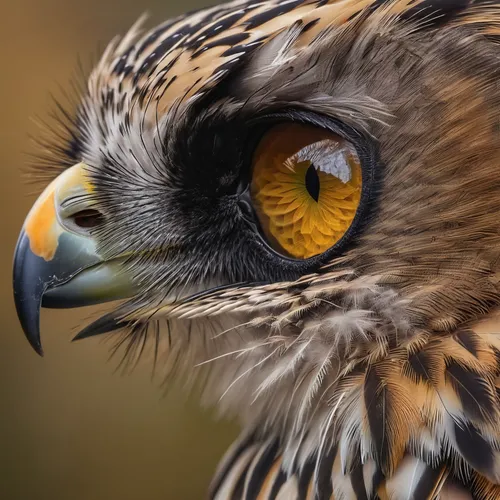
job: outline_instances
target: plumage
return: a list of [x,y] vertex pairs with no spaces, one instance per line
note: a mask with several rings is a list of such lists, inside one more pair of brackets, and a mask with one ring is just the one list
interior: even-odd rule
[[[34,236],[29,222],[53,197],[58,217],[53,234],[75,233],[94,260],[60,275],[43,270],[46,288],[29,293],[40,303],[79,305],[109,298],[128,298],[76,336],[113,335],[129,363],[148,358],[166,376],[174,376],[188,386],[201,382],[201,399],[242,420],[242,436],[222,461],[211,485],[211,499],[335,499],[382,500],[465,499],[489,500],[500,498],[500,341],[498,324],[500,300],[500,57],[500,5],[497,1],[374,0],[240,0],[176,18],[146,32],[139,21],[125,36],[112,42],[91,74],[66,143],[55,151],[67,151],[77,170],[55,180],[27,220],[17,248],[24,260]],[[328,199],[321,218],[341,214],[351,225],[327,252],[302,259],[280,250],[280,231],[267,241],[248,186],[257,145],[272,124],[287,122],[316,127],[346,141],[363,171],[361,187],[352,175],[350,189],[358,190],[356,211],[339,196],[322,197],[321,185],[315,185],[311,208]],[[22,287],[34,279],[26,263],[16,256],[15,281],[18,312],[31,344],[40,352],[37,318]],[[109,265],[123,281],[90,298],[70,286],[88,266]],[[284,171],[274,175],[283,188],[262,193],[276,205],[295,202]],[[294,219],[302,243],[325,236],[313,233],[313,227]],[[277,212],[284,227],[293,208],[302,217],[298,204]],[[65,240],[58,244],[43,242],[57,256]]]

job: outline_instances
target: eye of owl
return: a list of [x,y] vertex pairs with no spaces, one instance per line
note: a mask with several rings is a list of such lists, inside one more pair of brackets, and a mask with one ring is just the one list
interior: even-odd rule
[[372,197],[373,155],[367,146],[369,142],[359,134],[340,123],[318,117],[309,118],[299,115],[300,120],[293,120],[272,122],[261,134],[251,157],[249,188],[249,200],[258,231],[263,241],[282,258],[306,260],[331,251],[338,251],[353,240],[366,216]]

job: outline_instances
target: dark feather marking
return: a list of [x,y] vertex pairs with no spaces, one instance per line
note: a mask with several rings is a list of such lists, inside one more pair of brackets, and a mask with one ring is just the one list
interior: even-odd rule
[[208,50],[215,47],[222,46],[227,46],[232,47],[239,44],[244,41],[250,36],[249,33],[242,32],[244,33],[238,33],[221,38],[208,43],[204,45],[198,50],[192,54],[191,59],[195,59]]
[[122,72],[123,76],[126,77],[133,71],[133,65],[129,64],[125,66]]
[[494,464],[494,457],[492,447],[484,438],[473,424],[469,422],[462,422],[458,423],[454,422],[454,427],[457,446],[462,454],[464,459],[475,469],[483,474],[487,475],[491,471]]
[[459,364],[454,361],[448,361],[446,367],[446,379],[452,386],[460,400],[465,414],[470,418],[483,421],[488,418],[492,418],[496,414],[492,396],[485,381],[482,376]]
[[441,468],[434,468],[427,466],[418,483],[413,493],[413,499],[428,499],[432,498],[431,495],[435,490],[436,486],[440,479],[443,473]]
[[374,368],[370,368],[366,374],[364,388],[364,397],[367,416],[375,450],[376,457],[376,461],[381,467],[384,472],[387,472],[388,460],[390,454],[389,443],[387,437],[386,426],[387,420],[386,416],[387,412],[387,391],[381,379]]
[[423,19],[427,21],[425,25],[427,26],[431,25],[434,27],[443,25],[457,17],[461,13],[471,5],[471,0],[424,0],[416,6],[402,14],[402,19],[410,19],[413,21],[417,21]]
[[279,4],[274,7],[253,16],[246,20],[244,24],[250,30],[255,28],[273,19],[289,12],[293,10],[305,2],[305,0],[294,0],[284,4]]
[[334,460],[337,453],[337,448],[335,445],[325,456],[321,457],[320,463],[317,472],[317,476],[315,477],[316,487],[316,495],[315,500],[330,500],[333,491],[332,480],[332,472]]
[[249,500],[256,499],[265,479],[267,473],[271,468],[275,460],[278,449],[278,442],[276,441],[271,445],[270,445],[260,458],[258,462],[253,469],[251,478],[248,483],[247,492],[244,499]]
[[236,484],[232,492],[232,498],[235,500],[239,500],[241,499],[243,495],[245,482],[247,474],[251,464],[252,460],[249,460],[240,474]]
[[212,485],[210,498],[213,498],[220,488],[234,464],[242,454],[247,447],[253,443],[254,439],[254,434],[252,433],[240,442],[236,449],[234,450],[230,459],[228,459],[224,467],[220,470],[215,478],[215,481]]
[[151,45],[167,31],[175,24],[182,19],[178,17],[161,25],[152,31],[152,32],[143,42],[139,47],[135,55],[135,59],[137,59],[147,47]]
[[280,467],[279,471],[274,481],[274,483],[270,492],[269,498],[271,499],[275,499],[278,495],[279,491],[285,482],[287,478],[285,473],[281,467]]
[[419,382],[429,383],[429,359],[428,355],[424,352],[417,352],[408,356],[408,362],[411,369],[411,375],[414,376],[415,380]]
[[185,28],[184,28],[168,37],[159,44],[155,49],[145,60],[137,71],[134,76],[134,84],[138,84],[137,83],[140,77],[146,73],[149,69],[154,67],[158,61],[160,61],[179,41],[183,37],[190,33],[191,31]]
[[382,484],[385,479],[385,477],[380,468],[377,468],[373,476],[372,487],[372,491],[376,492]]
[[464,348],[473,355],[477,358],[477,346],[478,342],[477,335],[472,331],[468,329],[457,330],[454,335],[454,339]]
[[298,497],[299,499],[307,497],[308,488],[314,472],[315,466],[314,462],[311,460],[309,460],[302,469],[302,470],[297,472],[299,478],[298,481]]
[[309,22],[305,25],[304,26],[302,30],[302,33],[304,33],[308,31],[314,27],[319,21],[319,17],[318,19],[315,19]]
[[211,25],[199,32],[197,38],[190,45],[191,48],[196,49],[197,48],[208,39],[209,39],[219,34],[224,32],[229,29],[248,12],[242,9],[232,14],[228,15],[213,25]]
[[112,71],[114,73],[118,75],[121,74],[124,70],[127,64],[128,59],[134,47],[130,47],[124,52],[115,65]]
[[351,473],[350,476],[351,485],[355,494],[356,500],[368,500],[364,479],[363,472],[363,466],[360,464],[354,468]]

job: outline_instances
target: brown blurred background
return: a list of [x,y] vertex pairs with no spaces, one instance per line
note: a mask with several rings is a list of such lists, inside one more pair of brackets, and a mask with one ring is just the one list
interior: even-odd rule
[[1,307],[0,369],[0,500],[113,500],[202,499],[218,460],[234,436],[236,427],[227,422],[216,422],[211,413],[202,411],[194,400],[188,400],[174,387],[165,397],[158,383],[151,382],[149,369],[139,369],[127,377],[113,372],[117,361],[108,362],[108,347],[96,339],[72,344],[68,341],[79,324],[89,316],[89,310],[42,311],[42,337],[46,358],[37,357],[24,338],[16,318],[11,289],[11,262],[16,239],[24,218],[35,198],[35,190],[21,178],[20,169],[26,161],[25,152],[32,151],[27,135],[37,130],[29,119],[34,116],[46,117],[51,108],[50,93],[59,94],[58,85],[66,86],[76,67],[79,55],[84,64],[91,61],[115,34],[122,33],[146,10],[150,13],[149,26],[172,16],[207,4],[206,0],[40,0],[3,0],[1,7],[0,34],[0,83],[1,111],[0,132],[2,236],[0,250],[0,301]]

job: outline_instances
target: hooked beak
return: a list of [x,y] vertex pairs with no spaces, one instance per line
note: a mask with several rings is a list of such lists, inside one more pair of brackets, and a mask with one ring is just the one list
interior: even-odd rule
[[131,277],[120,258],[105,261],[99,253],[96,242],[88,230],[100,222],[100,214],[92,206],[91,195],[93,188],[84,164],[80,163],[66,170],[49,185],[34,204],[25,221],[18,240],[14,255],[13,278],[14,297],[18,316],[27,339],[38,354],[43,354],[40,338],[39,322],[40,306],[51,308],[68,308],[90,305],[133,296],[135,290]]

